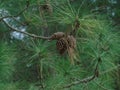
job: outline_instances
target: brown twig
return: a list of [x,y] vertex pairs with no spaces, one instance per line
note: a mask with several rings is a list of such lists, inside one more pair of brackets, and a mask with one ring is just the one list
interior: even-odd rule
[[97,64],[96,65],[95,72],[94,70],[94,75],[88,77],[81,80],[82,79],[78,79],[78,80],[71,83],[61,88],[69,88],[75,85],[77,85],[81,83],[87,83],[93,80],[97,77],[98,77],[99,72],[98,71],[98,66],[100,61],[98,60]]
[[13,18],[17,17],[23,13],[27,8],[28,10],[29,5],[29,1],[26,2],[26,7],[20,12],[17,14],[13,16],[14,15],[5,16],[1,18],[0,17],[0,21],[3,21],[5,25],[9,27],[10,29],[10,30],[18,32],[29,36],[35,38],[43,39],[48,40],[51,38],[49,37],[39,36],[34,34],[30,34],[30,33],[19,30],[15,28],[14,28],[10,25],[3,19],[8,18]]
[[70,35],[73,35],[75,38],[76,32],[79,28],[80,27],[80,23],[78,19],[78,17],[76,17],[76,19],[74,23],[74,27],[72,31],[71,30]]
[[75,85],[82,83],[86,83],[94,79],[95,77],[95,75],[94,75],[92,76],[91,76],[81,80],[73,82],[63,87],[64,88],[69,88]]
[[2,20],[6,26],[7,26],[11,29],[10,30],[14,31],[27,35],[31,37],[36,38],[48,40],[52,37],[50,37],[38,36],[38,35],[27,33],[29,32],[26,32],[16,29],[9,25],[6,21]]

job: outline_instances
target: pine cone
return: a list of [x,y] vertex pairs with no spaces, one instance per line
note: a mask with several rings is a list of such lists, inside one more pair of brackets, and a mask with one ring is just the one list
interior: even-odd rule
[[56,43],[57,50],[58,50],[60,54],[63,54],[67,49],[66,43],[64,38],[59,39]]
[[66,35],[62,32],[57,32],[52,35],[50,40],[58,40],[65,36]]

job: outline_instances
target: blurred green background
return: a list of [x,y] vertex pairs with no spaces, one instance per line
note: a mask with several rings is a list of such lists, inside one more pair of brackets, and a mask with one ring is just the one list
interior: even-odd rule
[[[120,90],[120,0],[0,0],[0,90]],[[62,32],[69,33],[73,28],[76,17],[80,23],[80,28],[76,32],[77,47],[76,50],[77,62],[75,65],[71,65],[70,61],[67,54],[61,56],[56,49],[55,41],[48,42],[47,40],[38,39],[32,38],[26,35],[13,31],[11,31],[9,27],[7,27],[1,19],[6,16],[15,16],[25,8],[29,3],[29,7],[22,13],[16,17],[9,17],[2,19],[14,28],[34,34],[42,36],[49,36],[56,32]],[[83,79],[88,77],[94,74],[95,65],[99,57],[101,58],[101,62],[99,65],[99,73],[100,73],[99,77],[87,83],[82,83],[74,85],[68,88],[60,88],[75,81],[72,79]]]

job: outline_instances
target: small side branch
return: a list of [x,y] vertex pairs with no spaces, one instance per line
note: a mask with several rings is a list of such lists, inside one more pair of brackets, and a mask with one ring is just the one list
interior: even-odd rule
[[69,88],[75,85],[77,85],[81,83],[87,83],[93,80],[97,77],[98,77],[99,73],[98,70],[98,66],[100,61],[98,59],[98,61],[95,68],[94,75],[88,77],[81,80],[81,79],[73,82],[61,88]]
[[76,32],[79,28],[80,27],[80,23],[78,19],[78,17],[76,17],[76,19],[74,23],[74,28],[73,29],[70,33],[71,36],[72,34],[75,38],[76,35]]
[[2,20],[6,26],[10,28],[10,30],[18,32],[29,36],[35,38],[48,40],[52,37],[47,37],[35,35],[36,34],[31,34],[27,32],[22,31],[14,28],[6,22],[7,21]]
[[89,82],[95,78],[95,75],[88,77],[84,79],[73,82],[63,87],[64,88],[69,88],[73,86],[81,83],[85,83]]

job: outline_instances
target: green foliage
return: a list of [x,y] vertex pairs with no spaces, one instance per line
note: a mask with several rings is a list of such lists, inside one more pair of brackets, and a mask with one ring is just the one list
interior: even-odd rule
[[[30,7],[24,12],[20,15],[18,21],[14,19],[10,21],[10,24],[17,27],[20,23],[27,24],[26,31],[32,33],[39,35],[50,35],[54,32],[58,31],[60,32],[62,31],[66,33],[72,32],[70,31],[74,29],[74,25],[76,18],[80,23],[80,28],[76,32],[76,37],[77,43],[76,54],[77,58],[75,61],[75,65],[71,65],[70,61],[66,52],[64,55],[59,55],[56,49],[56,41],[47,41],[39,40],[35,38],[31,38],[27,36],[23,40],[18,40],[14,37],[12,40],[10,32],[7,32],[8,28],[3,24],[5,23],[0,23],[0,81],[0,90],[56,90],[60,90],[64,86],[71,83],[75,80],[79,79],[83,79],[93,75],[97,61],[101,59],[98,70],[99,70],[99,77],[87,83],[81,83],[73,86],[69,88],[65,88],[61,90],[114,90],[119,90],[120,76],[119,66],[120,62],[120,39],[119,32],[116,27],[113,26],[113,20],[108,16],[110,15],[100,14],[103,12],[96,11],[92,12],[92,10],[99,6],[106,5],[112,5],[108,1],[102,0],[103,1],[96,0],[96,2],[92,2],[91,0],[49,0],[48,3],[52,6],[53,12],[49,13],[45,11],[40,9],[40,5],[45,5],[47,0],[30,0]],[[23,9],[26,5],[26,0],[8,0],[10,1],[0,0],[0,9],[4,9],[8,11],[9,15],[14,15]],[[119,12],[119,10],[116,11]]]
[[13,66],[16,59],[15,56],[14,49],[11,48],[11,46],[10,48],[8,44],[4,42],[0,42],[0,82],[6,82],[11,80],[12,79],[12,75],[14,70],[14,66]]

